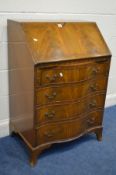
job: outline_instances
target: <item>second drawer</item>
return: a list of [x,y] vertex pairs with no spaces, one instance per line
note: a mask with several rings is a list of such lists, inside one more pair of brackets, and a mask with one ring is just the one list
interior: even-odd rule
[[36,90],[36,104],[37,106],[50,104],[62,102],[77,100],[81,98],[86,97],[87,95],[101,91],[105,91],[106,89],[107,81],[107,77],[103,76],[100,76],[99,78],[92,80],[88,82],[89,81],[82,82],[84,83],[74,84],[63,85],[61,86],[51,87],[41,88]]

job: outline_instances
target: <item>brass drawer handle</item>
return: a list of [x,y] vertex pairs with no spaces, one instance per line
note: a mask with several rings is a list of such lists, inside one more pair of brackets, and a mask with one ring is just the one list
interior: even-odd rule
[[91,117],[93,118],[90,118],[87,120],[88,124],[94,124],[95,122],[95,117]]
[[89,108],[93,108],[96,107],[97,103],[98,102],[94,101],[90,103],[89,104]]
[[92,74],[95,75],[98,73],[99,73],[99,68],[93,68],[92,70]]
[[56,92],[52,92],[54,93],[51,95],[46,94],[45,96],[50,100],[52,100],[56,97],[57,93]]
[[54,136],[54,133],[52,132],[46,132],[44,133],[45,137],[50,138]]
[[52,82],[56,81],[59,76],[56,74],[54,75],[52,76],[54,77],[50,77],[49,75],[46,76],[46,80],[47,79],[51,82]]
[[45,115],[46,118],[49,119],[53,119],[55,116],[55,111],[51,111],[50,113],[46,112]]
[[90,85],[90,90],[93,91],[97,91],[98,87],[97,88],[97,84],[92,84],[94,85]]
[[61,131],[61,128],[60,128],[56,130],[46,131],[44,132],[44,136],[48,138],[51,138],[55,136],[55,134],[61,133],[62,129]]

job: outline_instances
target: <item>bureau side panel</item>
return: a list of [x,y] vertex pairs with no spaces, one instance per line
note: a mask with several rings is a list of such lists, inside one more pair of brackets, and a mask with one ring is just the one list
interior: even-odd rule
[[28,48],[28,46],[25,40],[24,34],[19,23],[11,21],[8,21],[8,53],[9,73],[9,90],[10,98],[9,96],[10,112],[10,128],[11,132],[14,131],[20,133],[26,141],[28,141],[33,147],[35,143],[35,141],[34,136],[35,138],[34,129],[34,112],[33,108],[34,104],[34,64],[32,60],[31,54]]

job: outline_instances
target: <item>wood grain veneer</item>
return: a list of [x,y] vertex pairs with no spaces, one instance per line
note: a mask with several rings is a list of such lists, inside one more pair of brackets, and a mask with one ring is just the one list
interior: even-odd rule
[[98,140],[101,140],[102,136],[102,124],[105,100],[107,88],[109,70],[110,66],[111,54],[95,22],[66,22],[62,23],[54,22],[49,23],[45,22],[16,22],[8,19],[8,45],[9,67],[9,71],[10,115],[10,131],[13,132],[18,133],[27,145],[30,151],[30,161],[31,165],[35,165],[38,156],[43,150],[49,147],[54,143],[58,143],[72,140],[92,131],[96,134]]

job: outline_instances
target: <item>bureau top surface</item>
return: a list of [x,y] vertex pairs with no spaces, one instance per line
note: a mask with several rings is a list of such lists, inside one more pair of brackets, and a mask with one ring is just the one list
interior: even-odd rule
[[111,55],[111,54],[99,30],[95,22],[66,22],[62,23],[58,22],[19,22],[15,26],[19,25],[20,30],[21,30],[24,37],[22,37],[19,39],[26,41],[31,51],[34,62],[36,64],[38,63],[53,62],[78,59],[92,58]]

